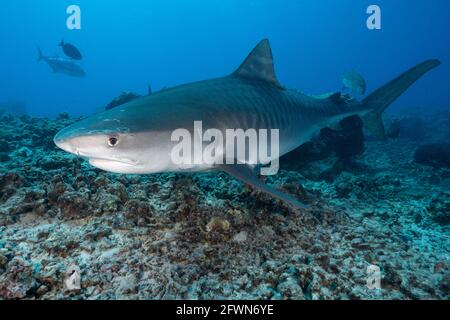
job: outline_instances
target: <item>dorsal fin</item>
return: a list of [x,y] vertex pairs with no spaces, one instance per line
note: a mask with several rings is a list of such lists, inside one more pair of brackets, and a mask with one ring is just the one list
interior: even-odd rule
[[268,39],[264,39],[255,47],[238,69],[234,73],[234,75],[246,78],[260,80],[269,82],[274,84],[280,86],[276,78],[271,47]]

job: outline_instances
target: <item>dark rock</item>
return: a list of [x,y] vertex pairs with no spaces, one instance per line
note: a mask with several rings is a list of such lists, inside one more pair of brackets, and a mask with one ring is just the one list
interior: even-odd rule
[[2,279],[5,281],[0,281],[0,297],[8,299],[21,299],[26,297],[29,290],[34,287],[35,283],[33,276],[33,272],[31,264],[23,259],[19,258],[15,258],[9,262],[8,267],[9,270],[7,279]]
[[95,205],[96,207],[95,212],[100,214],[105,213],[114,213],[118,211],[121,206],[121,202],[120,198],[116,195],[109,193],[101,191],[99,191],[94,199]]
[[36,120],[28,115],[23,115],[18,118],[24,123],[29,124],[31,124]]
[[446,296],[449,296],[450,294],[450,273],[446,273],[448,274],[444,275],[440,283],[440,287],[442,291],[443,291]]
[[127,202],[125,206],[126,210],[125,213],[125,217],[128,218],[135,218],[142,217],[147,218],[150,214],[150,207],[148,203],[140,200],[132,199]]
[[0,153],[0,163],[4,163],[9,161],[12,159],[9,156],[9,155],[2,153]]
[[67,112],[63,112],[61,113],[57,116],[57,120],[68,120],[70,117],[68,113]]
[[93,230],[85,235],[85,239],[96,241],[98,241],[105,237],[107,237],[111,235],[112,233],[112,229],[109,227],[101,226],[99,226]]
[[35,147],[41,147],[45,149],[54,149],[55,147],[55,143],[54,145],[53,139],[58,130],[57,128],[41,128],[35,129],[33,130],[33,134],[31,135],[32,145]]
[[401,277],[396,269],[388,265],[384,267],[384,276],[381,280],[381,284],[383,288],[390,288],[394,289],[397,288],[397,289],[401,286],[402,282],[402,281]]
[[150,224],[152,220],[152,216],[151,212],[149,208],[145,206],[142,206],[140,207],[131,208],[130,210],[126,210],[124,216],[122,216],[126,219],[122,222],[126,222],[129,226],[129,223],[132,223],[132,225],[140,227],[144,227]]
[[108,193],[114,195],[118,197],[122,203],[125,203],[129,198],[129,196],[126,188],[123,183],[117,182],[116,183],[110,184],[108,188]]
[[399,138],[401,130],[400,125],[396,122],[392,122],[386,129],[386,137],[391,139],[395,139]]
[[443,225],[447,225],[450,224],[450,198],[444,194],[441,194],[441,195],[432,199],[430,204],[427,209],[428,212],[430,216],[433,220],[439,224]]
[[15,120],[13,115],[10,114],[10,113],[6,113],[2,115],[1,120],[3,122],[7,123],[11,123]]
[[65,192],[58,198],[58,206],[61,210],[61,213],[66,217],[83,217],[88,215],[91,211],[91,207],[89,199],[89,195],[87,192],[73,191]]
[[30,149],[26,147],[23,147],[18,150],[17,150],[15,154],[18,156],[25,158],[29,158],[30,157],[34,154],[33,153]]
[[371,170],[365,165],[351,159],[340,159],[338,158],[332,167],[327,169],[320,173],[319,178],[324,180],[330,182],[334,181],[342,172],[348,172],[358,174],[369,171]]
[[311,162],[322,160],[327,158],[332,155],[332,150],[326,147],[326,145],[320,141],[315,142],[308,142],[299,147],[286,155],[280,158],[280,162],[282,165],[293,166],[293,167],[302,166]]
[[105,108],[105,110],[108,110],[124,104],[129,102],[133,100],[141,97],[141,96],[135,93],[131,92],[123,92],[122,94],[112,100]]
[[36,295],[36,296],[40,297],[42,296],[49,291],[49,288],[48,287],[44,285],[40,285],[37,289],[35,293]]
[[8,262],[8,261],[7,257],[1,254],[0,255],[0,269],[2,269],[6,268],[6,266]]
[[351,192],[352,192],[353,188],[352,184],[345,181],[341,182],[340,182],[335,185],[335,189],[336,193],[339,198],[344,198],[348,197]]
[[338,130],[327,128],[322,129],[318,138],[310,142],[304,144],[281,158],[280,162],[283,166],[292,167],[299,167],[312,162],[326,159],[335,154],[341,160],[347,161],[363,153],[365,149],[364,144],[364,134],[362,129],[363,125],[362,121],[357,115],[343,119],[339,124],[342,129]]
[[63,182],[54,182],[49,188],[47,196],[49,200],[50,203],[57,203],[58,199],[65,191],[67,187],[66,186]]
[[450,168],[450,143],[436,143],[434,144],[427,144],[422,146],[417,149],[414,155],[414,159],[417,163],[430,166],[437,168]]
[[327,128],[322,129],[321,134],[321,139],[325,140],[327,146],[333,149],[339,159],[349,159],[363,153],[365,149],[364,144],[363,124],[361,119],[357,116],[353,116],[343,119],[340,123],[342,130],[334,130]]
[[415,141],[419,140],[423,140],[427,136],[424,124],[422,119],[417,117],[413,117],[405,117],[393,123],[397,126],[399,131],[399,137]]
[[0,152],[7,152],[11,150],[9,143],[4,139],[0,139]]
[[47,158],[47,157],[39,161],[39,165],[42,169],[47,170],[54,170],[64,168],[66,165],[67,167],[67,161],[63,159],[57,158]]
[[19,188],[25,185],[25,180],[22,176],[17,173],[13,172],[2,174],[0,176],[0,190],[6,187]]
[[15,190],[17,189],[10,187],[7,187],[0,189],[0,201],[5,201],[11,197],[11,196],[15,194]]

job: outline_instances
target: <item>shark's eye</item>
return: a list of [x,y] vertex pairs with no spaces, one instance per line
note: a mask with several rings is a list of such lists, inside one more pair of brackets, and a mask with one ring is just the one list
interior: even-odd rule
[[110,137],[108,141],[108,145],[111,147],[113,147],[117,145],[118,141],[119,140],[115,137]]

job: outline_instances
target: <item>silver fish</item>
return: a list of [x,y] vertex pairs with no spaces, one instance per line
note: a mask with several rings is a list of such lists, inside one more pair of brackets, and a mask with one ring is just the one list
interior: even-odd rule
[[347,88],[353,92],[354,92],[360,95],[364,95],[366,91],[366,82],[364,78],[364,77],[359,74],[354,70],[352,70],[352,71],[344,73],[342,81],[345,89],[346,88]]
[[86,72],[77,64],[70,60],[58,57],[49,57],[44,56],[40,48],[38,46],[38,50],[39,56],[38,61],[45,61],[50,67],[54,73],[61,73],[73,77],[82,77],[86,76]]

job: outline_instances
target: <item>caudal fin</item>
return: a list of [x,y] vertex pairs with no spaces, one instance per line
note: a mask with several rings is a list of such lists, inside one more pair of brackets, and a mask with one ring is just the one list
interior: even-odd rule
[[38,61],[41,61],[44,57],[41,50],[39,46],[37,47],[38,51],[38,56],[39,54],[38,58]]
[[366,97],[361,103],[364,109],[371,110],[366,115],[362,116],[365,128],[373,135],[376,137],[383,138],[385,137],[385,130],[382,121],[381,115],[384,111],[388,107],[414,83],[426,73],[440,65],[440,61],[435,59],[431,59],[420,64],[407,71]]

